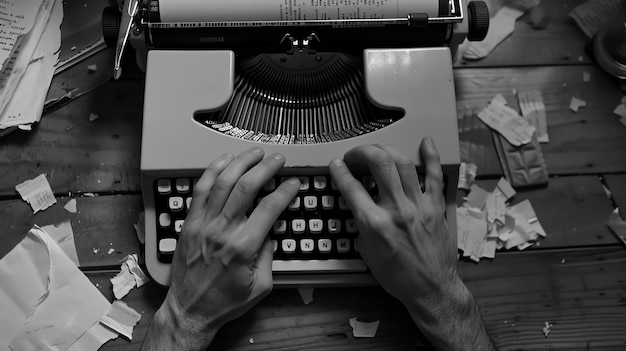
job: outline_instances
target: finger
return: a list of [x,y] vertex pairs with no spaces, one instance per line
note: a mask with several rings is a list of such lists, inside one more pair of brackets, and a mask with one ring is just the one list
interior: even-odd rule
[[272,267],[273,255],[273,243],[267,236],[263,243],[256,262],[256,277],[254,287],[261,296],[265,296],[273,287]]
[[192,198],[192,204],[188,216],[194,216],[200,214],[204,210],[212,188],[215,181],[219,175],[230,163],[235,156],[229,153],[222,155],[217,159],[210,163],[194,186]]
[[258,251],[274,223],[298,193],[300,185],[300,181],[294,177],[288,179],[280,184],[271,194],[264,196],[251,214],[246,224],[247,228],[253,229],[241,232],[248,237],[240,239],[247,241],[250,248],[255,251]]
[[263,159],[264,153],[262,149],[257,147],[254,147],[240,154],[232,160],[226,169],[223,170],[217,178],[214,183],[209,196],[206,208],[207,213],[214,216],[220,213],[234,186],[242,175],[253,166]]
[[269,181],[283,166],[285,162],[285,157],[281,154],[276,153],[266,158],[252,168],[239,178],[235,185],[224,206],[222,214],[227,219],[237,218],[244,215],[247,209],[251,207],[257,194],[261,187]]
[[333,181],[351,209],[354,216],[357,217],[371,213],[379,207],[376,204],[360,182],[356,180],[344,162],[339,159],[334,159],[329,165],[329,170]]
[[425,193],[435,198],[443,197],[443,188],[444,184],[443,179],[443,172],[441,166],[438,152],[434,143],[431,138],[424,138],[421,143],[420,148],[420,153],[425,166]]
[[405,194],[414,201],[418,201],[422,196],[421,188],[415,165],[411,160],[397,149],[388,145],[377,144],[376,146],[384,150],[391,155],[395,162]]
[[404,192],[398,171],[394,160],[389,153],[373,145],[363,145],[354,148],[347,152],[344,157],[345,163],[350,166],[361,167],[364,165],[368,167],[377,184],[379,200],[384,203],[389,202],[399,203],[400,196],[404,197]]

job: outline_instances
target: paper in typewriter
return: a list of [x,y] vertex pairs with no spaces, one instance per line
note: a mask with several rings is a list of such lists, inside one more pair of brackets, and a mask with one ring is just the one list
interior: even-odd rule
[[312,20],[365,19],[385,19],[400,18],[405,19],[409,13],[426,13],[430,16],[436,17],[439,12],[439,1],[391,0],[249,0],[215,0],[211,1],[201,0],[159,0],[160,19],[164,22],[211,22],[234,21],[289,21]]

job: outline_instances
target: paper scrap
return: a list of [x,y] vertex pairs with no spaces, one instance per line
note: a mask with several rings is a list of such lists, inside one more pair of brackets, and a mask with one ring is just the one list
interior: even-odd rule
[[503,224],[505,223],[506,205],[504,195],[498,191],[499,192],[493,192],[487,195],[485,207],[486,207],[487,216],[487,220],[489,223],[493,223],[497,221]]
[[470,163],[461,162],[459,169],[459,178],[457,186],[458,189],[462,189],[469,190],[474,183],[477,172],[477,165]]
[[68,201],[64,207],[64,209],[71,213],[77,213],[77,203],[75,198],[73,198]]
[[299,295],[300,295],[303,302],[306,305],[310,304],[314,299],[313,298],[314,288],[298,288]]
[[507,201],[509,200],[517,193],[507,180],[503,177],[501,177],[496,186],[496,188],[504,197],[506,202]]
[[96,72],[98,68],[96,64],[92,64],[92,65],[87,66],[88,71],[91,73]]
[[574,8],[570,13],[569,16],[574,19],[583,32],[590,38],[594,36],[601,26],[614,15],[619,5],[620,0],[589,0]]
[[518,102],[520,107],[522,117],[528,121],[537,131],[537,138],[540,143],[545,143],[549,142],[546,114],[542,94],[540,90],[522,90],[517,93]]
[[91,113],[90,113],[89,117],[89,121],[91,122],[96,120],[96,118],[97,120],[99,116],[97,114]]
[[468,42],[467,46],[463,54],[463,58],[469,60],[477,60],[485,57],[498,45],[514,32],[516,20],[524,14],[524,11],[504,5],[490,20],[489,27],[486,37],[482,41],[476,42]]
[[482,209],[486,203],[487,197],[489,193],[478,185],[475,184],[471,186],[470,191],[467,197],[466,204],[471,207],[478,209]]
[[357,317],[349,318],[349,323],[352,328],[354,338],[355,337],[367,337],[371,338],[375,337],[380,321],[376,321],[368,323],[357,321]]
[[74,235],[70,221],[66,220],[56,225],[50,225],[41,227],[41,229],[50,235],[55,241],[72,262],[78,267],[80,267],[80,264],[75,244]]
[[57,202],[55,197],[45,175],[41,174],[33,179],[24,181],[23,183],[19,184],[15,187],[22,199],[31,205],[34,213],[45,210]]
[[131,340],[134,327],[141,318],[141,314],[130,307],[124,302],[117,300],[111,304],[110,308],[100,321],[100,323]]
[[133,225],[137,236],[141,244],[145,244],[145,212],[140,212],[138,216],[138,221],[137,223]]
[[616,208],[610,215],[607,224],[616,237],[626,246],[626,221],[622,220],[618,208]]
[[507,106],[497,103],[491,103],[477,115],[481,120],[491,128],[497,131],[509,141],[513,146],[520,146],[528,143],[532,140],[532,136],[536,129],[513,109]]
[[129,254],[124,260],[121,265],[121,272],[110,280],[112,284],[114,295],[118,300],[123,298],[125,296],[135,287],[140,287],[149,281],[148,277],[139,266],[137,254]]
[[582,107],[587,106],[586,100],[585,102],[584,100],[574,97],[572,97],[569,106],[570,110],[575,111],[573,112],[578,112],[579,108]]
[[107,252],[108,256],[109,255],[115,252],[115,249],[113,248],[109,248],[109,250]]
[[252,337],[250,337],[248,341],[250,344],[254,344],[254,338]]
[[0,278],[4,293],[0,295],[0,305],[3,309],[3,315],[11,318],[0,318],[0,349],[5,350],[49,350],[52,344],[55,350],[80,350],[72,344],[83,345],[87,344],[94,345],[96,349],[103,344],[96,344],[111,334],[98,335],[102,330],[93,327],[109,309],[110,303],[66,255],[50,235],[35,225],[22,241],[0,261]]
[[549,334],[551,330],[554,325],[555,324],[550,323],[547,321],[546,320],[545,325],[542,329],[545,337],[547,337]]
[[623,104],[623,103],[619,105],[614,109],[613,113],[623,118],[626,118],[626,104]]

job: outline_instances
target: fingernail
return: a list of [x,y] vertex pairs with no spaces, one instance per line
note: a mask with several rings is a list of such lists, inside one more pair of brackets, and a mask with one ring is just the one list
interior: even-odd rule
[[426,141],[430,147],[435,147],[435,145],[433,139],[429,137],[426,137]]
[[258,153],[262,152],[262,149],[259,147],[255,147],[250,150],[253,153]]
[[285,158],[282,154],[278,153],[277,153],[272,156],[275,160],[281,161],[285,159]]
[[298,178],[296,177],[292,177],[288,179],[287,178],[286,182],[292,185],[299,185],[300,182]]

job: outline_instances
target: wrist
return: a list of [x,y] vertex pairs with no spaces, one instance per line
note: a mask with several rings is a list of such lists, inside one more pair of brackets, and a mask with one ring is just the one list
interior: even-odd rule
[[155,313],[142,349],[143,351],[154,350],[205,350],[210,344],[221,325],[207,321],[197,321],[179,308],[173,300],[168,295],[161,307]]

